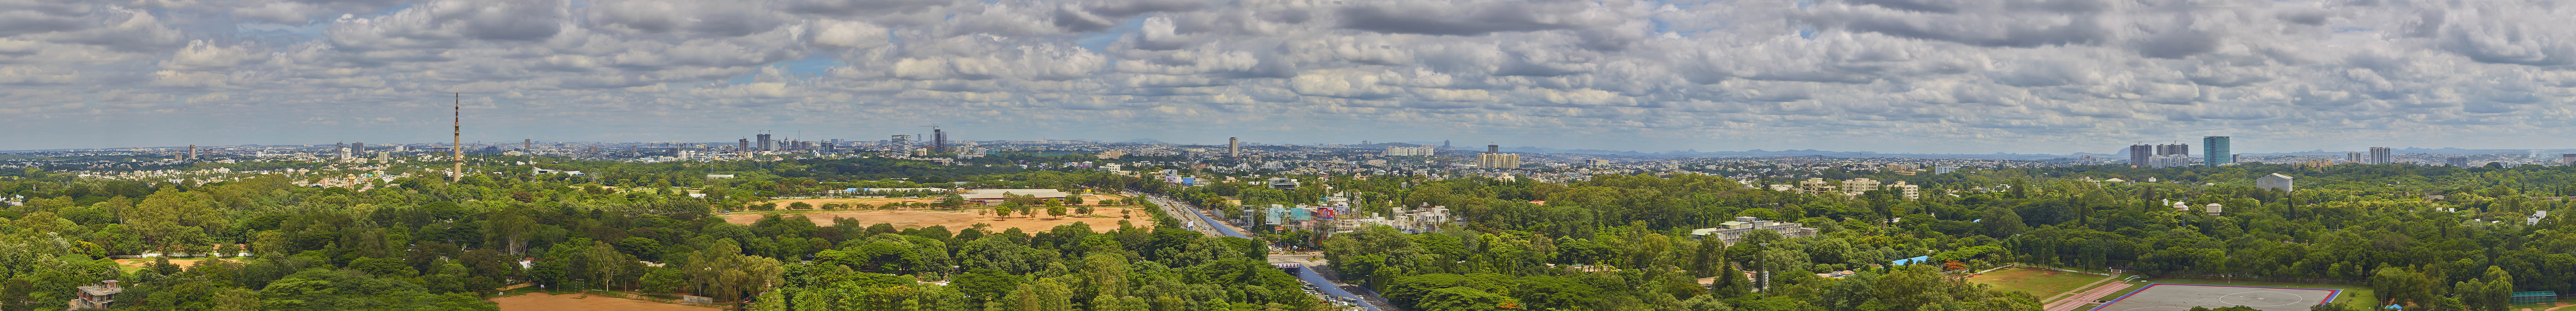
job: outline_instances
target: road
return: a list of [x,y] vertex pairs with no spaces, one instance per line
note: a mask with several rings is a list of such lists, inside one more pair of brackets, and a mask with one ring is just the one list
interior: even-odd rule
[[[1132,197],[1146,197],[1162,207],[1168,215],[1189,215],[1197,220],[1195,224],[1186,224],[1190,229],[1206,234],[1259,240],[1244,234],[1230,225],[1216,221],[1186,204],[1164,197],[1131,192],[1126,194]],[[1310,267],[1296,270],[1298,277],[1309,285],[1329,295],[1353,301],[1359,301],[1359,305],[1371,311],[1392,310],[1392,308],[1383,308],[1379,305],[1385,300],[1372,296],[1364,296],[1345,290],[1339,284],[1325,278],[1311,264]]]

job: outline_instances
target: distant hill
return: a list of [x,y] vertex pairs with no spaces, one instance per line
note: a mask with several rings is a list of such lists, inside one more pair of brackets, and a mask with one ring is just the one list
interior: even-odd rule
[[1166,143],[1155,139],[1145,138],[1138,138],[1140,139],[1135,139],[1123,141],[1120,141],[1120,143],[1134,143],[1149,144],[1153,144]]

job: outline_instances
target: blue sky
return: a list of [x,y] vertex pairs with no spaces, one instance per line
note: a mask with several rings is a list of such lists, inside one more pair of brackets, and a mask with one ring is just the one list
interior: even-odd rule
[[0,3],[0,116],[0,150],[142,146],[445,141],[450,93],[462,93],[469,141],[730,141],[763,130],[810,139],[877,139],[940,124],[962,139],[1154,139],[1186,143],[1221,143],[1227,136],[1262,142],[1454,141],[1524,146],[1629,150],[1811,149],[1927,153],[2099,153],[2135,142],[2190,141],[2205,135],[2233,135],[2241,152],[2356,150],[2366,147],[2558,148],[2570,144],[2568,97],[2576,94],[2576,27],[2553,26],[2576,7],[2548,1],[2195,1],[2027,0],[1669,1],[1180,1],[865,0],[631,1],[120,0]]

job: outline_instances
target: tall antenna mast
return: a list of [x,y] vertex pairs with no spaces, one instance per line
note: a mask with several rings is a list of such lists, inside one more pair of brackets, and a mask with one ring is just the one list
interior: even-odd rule
[[452,93],[453,99],[453,138],[451,146],[453,164],[451,182],[460,182],[463,175],[462,166],[463,162],[461,140],[461,92],[457,93]]

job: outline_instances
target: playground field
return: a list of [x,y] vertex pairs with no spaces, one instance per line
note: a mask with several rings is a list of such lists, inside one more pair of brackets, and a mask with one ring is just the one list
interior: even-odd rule
[[1992,285],[1995,291],[2020,291],[2044,299],[2101,280],[2104,276],[2025,268],[2005,268],[1971,276],[1965,279],[1970,282]]

